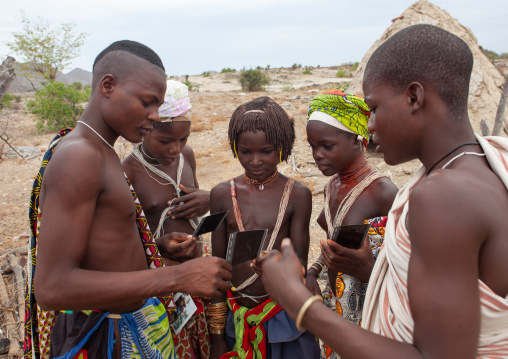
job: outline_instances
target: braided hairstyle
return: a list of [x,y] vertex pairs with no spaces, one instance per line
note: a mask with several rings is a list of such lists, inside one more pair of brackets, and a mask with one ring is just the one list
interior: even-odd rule
[[240,134],[244,132],[250,131],[254,132],[258,130],[265,132],[268,143],[274,146],[281,154],[281,161],[286,161],[291,153],[295,139],[294,121],[280,105],[268,97],[264,96],[255,99],[239,106],[232,114],[229,125],[228,134],[231,150],[236,158],[236,148]]

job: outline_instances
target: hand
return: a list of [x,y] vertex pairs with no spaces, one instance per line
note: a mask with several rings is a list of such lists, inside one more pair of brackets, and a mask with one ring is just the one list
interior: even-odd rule
[[267,259],[276,254],[277,254],[281,253],[277,250],[273,250],[269,251],[263,251],[258,258],[253,259],[250,265],[254,272],[260,276],[262,275],[262,265]]
[[187,261],[175,267],[177,270],[177,278],[179,285],[180,291],[191,295],[217,298],[225,293],[232,286],[228,283],[232,277],[231,273],[232,265],[224,259],[216,257],[202,257]]
[[305,281],[304,276],[305,270],[294,250],[290,240],[287,238],[282,241],[281,253],[275,253],[264,260],[262,266],[263,273],[262,280],[264,286],[271,298],[286,309],[292,306],[292,293],[299,292],[303,289],[305,292],[309,293],[305,288]]
[[[170,210],[167,215],[172,219],[189,219],[204,215],[209,211],[210,205],[210,191],[201,190],[196,188],[188,188],[180,184],[179,187],[186,194],[180,197],[174,199],[168,202],[168,206],[175,205],[177,206]],[[178,205],[181,201],[185,204]]]
[[225,338],[225,334],[212,334],[210,335],[211,341],[210,359],[218,359],[224,354],[228,351],[227,344]]
[[315,269],[311,268],[307,271],[306,280],[306,287],[315,295],[322,295],[322,293],[317,280],[318,276],[319,275]]
[[320,241],[323,260],[328,268],[335,271],[347,274],[359,279],[364,282],[368,282],[375,262],[370,245],[370,240],[366,238],[361,248],[357,250],[346,248],[330,240],[325,241],[323,240]]
[[184,233],[176,232],[172,232],[156,239],[156,243],[162,256],[172,260],[176,260],[180,262],[196,258],[201,255],[201,244],[196,242],[196,238]]

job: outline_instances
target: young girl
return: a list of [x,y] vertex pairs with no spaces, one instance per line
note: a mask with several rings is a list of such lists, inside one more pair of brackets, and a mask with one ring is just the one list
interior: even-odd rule
[[[153,129],[122,163],[123,168],[137,194],[149,224],[157,241],[163,240],[171,244],[167,246],[172,252],[162,253],[165,265],[175,265],[202,255],[202,246],[191,236],[197,223],[197,217],[206,213],[209,208],[209,191],[199,190],[196,174],[196,161],[191,147],[186,144],[191,128],[191,107],[187,86],[174,80],[168,80],[165,102],[159,109],[160,122],[154,123]],[[210,345],[202,299],[194,297],[198,311],[190,325],[182,329],[178,336],[174,337],[175,351],[179,357],[208,358]]]
[[[309,106],[307,129],[307,138],[312,150],[314,159],[320,171],[331,178],[324,191],[325,201],[324,208],[317,220],[330,239],[334,227],[342,225],[362,224],[370,218],[371,228],[369,233],[370,241],[365,241],[363,247],[357,250],[348,249],[330,240],[321,241],[322,256],[308,269],[306,279],[307,287],[316,294],[322,295],[316,279],[326,265],[328,269],[328,280],[336,303],[335,310],[351,322],[360,325],[364,298],[369,278],[378,252],[383,239],[384,227],[388,213],[397,192],[397,187],[386,177],[371,167],[365,157],[365,149],[369,134],[367,127],[370,111],[362,98],[337,89],[332,89],[321,93],[312,100]],[[329,350],[321,356],[334,359],[334,354]]]
[[[232,152],[244,168],[245,173],[215,186],[211,192],[211,213],[229,210],[225,225],[212,234],[212,255],[225,258],[229,235],[233,232],[258,229],[268,229],[264,250],[279,249],[283,237],[290,237],[302,265],[306,267],[309,244],[309,226],[311,211],[311,192],[305,185],[277,172],[277,164],[287,159],[291,152],[295,138],[293,121],[281,107],[268,97],[261,97],[237,107],[231,118],[228,133]],[[231,284],[232,288],[222,300],[215,300],[210,309],[210,329],[212,340],[212,359],[218,358],[227,351],[232,351],[224,357],[236,356],[243,357],[247,351],[254,351],[257,358],[319,358],[319,347],[310,332],[303,333],[296,329],[295,324],[277,304],[270,300],[258,276],[253,272],[250,260],[234,266]]]

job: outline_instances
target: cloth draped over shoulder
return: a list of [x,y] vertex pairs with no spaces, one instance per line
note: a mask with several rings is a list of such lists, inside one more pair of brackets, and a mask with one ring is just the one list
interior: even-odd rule
[[[308,115],[307,116],[308,120],[318,120],[329,124],[335,127],[340,128],[345,125],[346,131],[355,133],[368,141],[370,133],[367,128],[367,124],[370,116],[370,110],[362,97],[348,93],[340,89],[331,89],[322,92],[313,98],[309,105]],[[329,116],[320,116],[321,112]]]
[[[426,175],[423,166],[404,187],[398,193],[388,217],[384,245],[374,266],[366,296],[363,314],[363,327],[373,332],[402,342],[413,343],[414,321],[410,311],[407,286],[408,268],[411,252],[411,243],[405,224],[408,211],[410,194],[415,185]],[[481,325],[477,356],[479,358],[508,357],[508,295],[505,299],[497,295],[480,280],[478,280],[481,308]],[[476,137],[480,144],[492,169],[508,189],[508,139],[497,137]]]
[[[33,278],[36,268],[37,244],[42,215],[39,208],[39,198],[44,172],[50,160],[57,145],[64,136],[71,132],[71,129],[63,129],[55,136],[43,157],[40,169],[34,181],[31,193],[29,208],[29,220],[31,236],[30,241],[30,260],[27,264],[27,279],[25,303],[24,344],[24,358],[49,358],[50,352],[50,336],[59,312],[45,311],[39,308],[34,293],[34,283]],[[164,266],[162,258],[156,245],[143,212],[141,205],[133,188],[129,186],[134,199],[136,211],[136,221],[147,261],[147,268],[158,268]],[[159,298],[169,314],[176,310],[172,295],[171,295]]]

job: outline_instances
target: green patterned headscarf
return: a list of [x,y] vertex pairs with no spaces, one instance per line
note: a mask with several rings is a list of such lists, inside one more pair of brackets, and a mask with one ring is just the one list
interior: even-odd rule
[[367,128],[367,124],[370,116],[370,110],[362,97],[347,93],[340,89],[332,89],[323,92],[314,97],[310,104],[307,118],[309,120],[312,114],[316,111],[326,113],[334,118],[348,129],[367,140],[370,134]]

